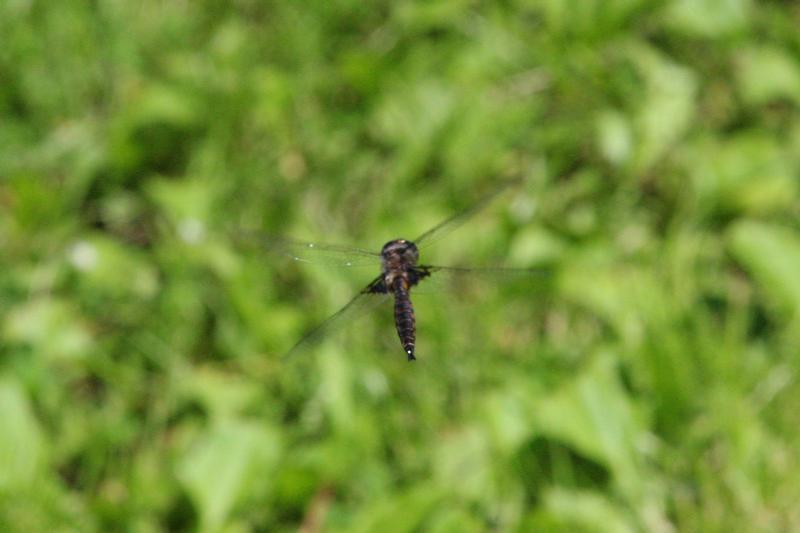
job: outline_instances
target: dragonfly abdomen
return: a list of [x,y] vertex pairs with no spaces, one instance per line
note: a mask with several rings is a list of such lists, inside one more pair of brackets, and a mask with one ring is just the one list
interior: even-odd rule
[[409,361],[415,360],[414,350],[415,348],[415,316],[408,289],[407,289],[403,279],[397,279],[394,284],[394,311],[396,328],[402,345],[407,355]]

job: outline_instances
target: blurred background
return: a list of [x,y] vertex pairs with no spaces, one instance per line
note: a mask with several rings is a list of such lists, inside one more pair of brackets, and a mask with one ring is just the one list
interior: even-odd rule
[[[775,0],[512,0],[485,4],[463,0],[394,1],[76,1],[0,1],[0,522],[4,531],[599,531],[786,531],[800,529],[800,222],[800,3]],[[280,355],[377,275],[377,264],[339,269],[328,262],[296,263],[264,245],[259,233],[375,249],[394,237],[412,238],[516,176],[527,179],[422,253],[427,263],[542,268],[544,276],[442,280],[416,293],[419,362],[407,364],[393,327],[390,306],[373,309],[287,361]]]

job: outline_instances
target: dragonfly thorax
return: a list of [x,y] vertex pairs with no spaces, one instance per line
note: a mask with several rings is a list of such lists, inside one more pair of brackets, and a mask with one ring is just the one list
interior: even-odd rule
[[384,245],[381,252],[382,264],[382,269],[385,274],[393,273],[398,274],[407,271],[416,266],[419,256],[419,252],[417,247],[413,242],[403,239],[397,239],[388,242]]

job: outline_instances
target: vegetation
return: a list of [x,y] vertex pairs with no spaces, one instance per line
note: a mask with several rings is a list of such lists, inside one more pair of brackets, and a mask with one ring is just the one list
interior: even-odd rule
[[[324,1],[160,2],[7,0],[0,3],[0,519],[3,531],[293,531],[523,531],[787,531],[800,529],[800,36],[798,3],[774,0],[515,0],[487,3],[447,0],[386,2]],[[539,267],[544,275],[441,280],[413,294],[419,325],[416,363],[407,363],[393,328],[390,306],[373,309],[288,360],[280,358],[296,340],[376,276],[377,266],[342,268],[293,262],[252,237],[256,232],[377,249],[390,238],[414,237],[517,175],[527,179],[422,254],[432,264]]]

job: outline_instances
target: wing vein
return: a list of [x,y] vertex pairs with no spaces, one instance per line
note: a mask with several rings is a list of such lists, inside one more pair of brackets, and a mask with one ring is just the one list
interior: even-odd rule
[[412,242],[419,246],[422,243],[428,245],[441,238],[448,233],[456,229],[472,216],[483,209],[505,190],[522,182],[522,178],[505,181],[502,185],[472,205],[460,211],[429,229]]
[[369,288],[381,277],[379,276],[364,289],[357,294],[353,298],[337,311],[315,327],[294,344],[284,356],[285,360],[304,348],[314,344],[320,340],[339,320],[348,315],[355,313],[353,317],[386,300],[388,296],[386,294],[374,293],[369,292]]

